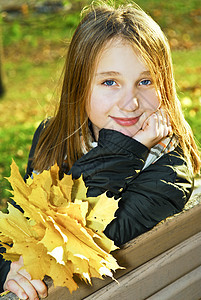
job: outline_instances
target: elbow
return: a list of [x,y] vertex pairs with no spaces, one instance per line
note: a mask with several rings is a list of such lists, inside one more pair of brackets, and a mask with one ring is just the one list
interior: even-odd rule
[[143,233],[149,230],[149,229],[144,226],[136,220],[133,218],[131,218],[126,215],[127,216],[122,217],[118,217],[112,220],[107,226],[104,231],[104,233],[109,239],[113,240],[115,245],[118,247],[128,242]]

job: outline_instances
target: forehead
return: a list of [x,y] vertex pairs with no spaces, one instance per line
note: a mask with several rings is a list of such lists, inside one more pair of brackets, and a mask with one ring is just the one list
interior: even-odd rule
[[105,71],[105,69],[121,69],[121,67],[134,68],[138,68],[140,72],[141,71],[148,70],[148,68],[145,62],[137,49],[127,41],[120,39],[114,39],[116,40],[111,40],[109,41],[104,45],[97,58],[96,65],[96,69],[98,69],[98,71]]

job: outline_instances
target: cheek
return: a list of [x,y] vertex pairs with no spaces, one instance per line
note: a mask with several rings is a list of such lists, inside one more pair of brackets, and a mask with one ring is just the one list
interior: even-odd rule
[[86,107],[86,111],[89,118],[96,118],[96,116],[100,116],[107,115],[109,112],[111,107],[110,102],[107,97],[103,97],[105,96],[103,95],[92,94],[91,98],[88,105]]
[[96,116],[100,114],[100,105],[99,107],[96,103],[92,102],[91,102],[89,106],[89,108],[87,112],[88,116],[91,120],[95,118],[96,118]]
[[141,108],[148,111],[154,111],[158,109],[160,105],[160,102],[157,94],[155,90],[154,91],[152,90],[153,91],[148,91],[143,94],[141,98]]
[[91,100],[89,104],[86,109],[87,115],[92,122],[92,123],[96,123],[100,118],[103,114],[102,107],[103,109],[103,104],[99,101],[96,99],[91,98]]

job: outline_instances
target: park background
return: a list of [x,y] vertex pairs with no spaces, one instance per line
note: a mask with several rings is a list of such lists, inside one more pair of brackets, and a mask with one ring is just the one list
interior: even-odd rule
[[[8,191],[10,187],[8,181],[4,178],[10,176],[10,165],[13,158],[19,167],[22,176],[24,175],[33,134],[40,122],[46,117],[52,115],[54,111],[53,107],[59,100],[59,96],[62,70],[69,41],[80,19],[80,10],[92,1],[84,0],[51,1],[23,0],[0,0],[0,26],[1,43],[0,47],[1,61],[1,70],[4,93],[0,99],[0,208],[5,210],[6,203],[10,196]],[[191,126],[199,145],[201,141],[201,39],[201,13],[200,0],[171,0],[167,1],[153,0],[136,0],[136,2],[157,21],[168,38],[172,51],[176,82],[178,94],[185,116]]]

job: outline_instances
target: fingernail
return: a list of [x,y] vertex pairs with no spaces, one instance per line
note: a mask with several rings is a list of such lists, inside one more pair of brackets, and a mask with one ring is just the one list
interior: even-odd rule
[[26,293],[22,293],[21,297],[20,298],[24,300],[27,299],[28,299],[28,297]]

